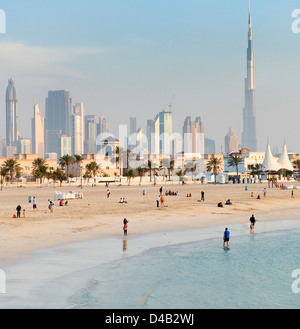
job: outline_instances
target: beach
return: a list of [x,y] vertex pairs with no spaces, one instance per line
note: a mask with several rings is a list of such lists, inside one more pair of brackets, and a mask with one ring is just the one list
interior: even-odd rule
[[[155,186],[119,186],[111,184],[109,188],[111,194],[107,199],[107,188],[103,185],[82,188],[66,185],[62,187],[46,187],[39,188],[33,185],[19,188],[15,187],[7,188],[0,192],[1,206],[0,216],[1,236],[0,264],[2,268],[8,265],[22,261],[31,256],[33,252],[72,243],[108,238],[123,238],[123,219],[127,218],[129,222],[129,237],[133,238],[146,234],[168,232],[179,232],[187,230],[219,226],[229,227],[235,224],[249,223],[250,217],[253,213],[258,221],[274,221],[299,219],[299,193],[295,189],[295,198],[291,199],[291,191],[273,188],[267,189],[267,196],[263,197],[263,191],[267,184],[250,184],[246,192],[245,185],[215,185],[187,184],[183,186],[178,184],[167,184],[163,182]],[[77,191],[83,193],[83,199],[70,200],[68,206],[59,207],[58,202],[53,200],[55,191],[66,193],[70,191]],[[159,194],[159,187],[163,187],[163,194],[168,190],[180,193],[176,196],[165,196],[165,208],[156,208],[156,199]],[[26,210],[26,218],[16,218],[12,218],[19,204]],[[28,203],[28,196],[36,196],[38,210],[33,210],[32,203]],[[232,200],[232,205],[221,208],[216,207],[219,202],[225,203],[228,199]],[[48,210],[49,198],[55,203],[53,214]],[[119,204],[118,201],[125,196],[128,204]],[[201,202],[201,191],[205,191],[205,202]],[[299,183],[292,182],[289,184],[299,186]],[[258,195],[262,196],[260,200],[256,200]],[[187,194],[193,196],[187,199]],[[253,191],[254,198],[250,198]],[[146,195],[142,194],[146,189]]]

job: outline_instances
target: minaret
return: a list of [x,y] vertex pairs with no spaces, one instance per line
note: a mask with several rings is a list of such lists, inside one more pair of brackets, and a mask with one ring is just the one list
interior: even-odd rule
[[249,21],[248,38],[247,61],[247,77],[245,80],[245,107],[243,110],[243,123],[242,144],[243,148],[247,148],[251,150],[249,151],[256,152],[257,150],[256,123],[255,93],[255,83],[254,64],[253,41],[252,28],[252,24],[250,8],[250,1],[249,3]]

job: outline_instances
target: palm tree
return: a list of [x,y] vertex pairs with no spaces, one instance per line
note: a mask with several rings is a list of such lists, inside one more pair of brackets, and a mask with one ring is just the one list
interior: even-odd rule
[[236,173],[237,173],[236,177],[238,180],[239,174],[239,170],[238,168],[241,163],[243,163],[244,160],[240,157],[235,155],[230,155],[228,161],[228,166],[231,167],[235,167],[236,169]]
[[[112,161],[119,165],[120,175],[121,176],[122,176],[122,172],[125,173],[126,168],[129,169],[129,166],[130,150],[126,150],[118,146],[117,146],[114,152],[113,153]],[[125,164],[126,162],[126,166]]]
[[74,156],[74,161],[77,165],[77,173],[80,172],[80,177],[81,175],[80,166],[83,160],[83,157],[81,155],[77,154],[75,155]]
[[145,174],[146,169],[142,167],[139,167],[136,169],[139,177],[140,177],[140,181],[139,185],[141,185],[142,181],[142,179]]
[[178,170],[180,171],[176,172],[176,175],[181,179],[179,180],[181,183],[182,178],[184,175],[184,174],[183,170]]
[[67,181],[68,179],[68,177],[64,171],[60,169],[58,169],[53,173],[53,177],[56,177],[54,178],[60,181],[60,186],[62,186],[63,181]]
[[197,164],[193,161],[189,162],[186,165],[186,170],[187,172],[191,172],[192,174],[192,180],[194,180],[194,174],[197,168]]
[[69,168],[72,163],[74,163],[74,158],[71,156],[67,154],[67,155],[62,156],[59,161],[59,163],[62,169],[68,168],[67,169],[67,177],[69,177]]
[[221,168],[222,160],[219,158],[214,157],[210,159],[207,164],[207,172],[213,172],[215,177],[215,185],[216,183],[217,175],[220,171],[221,173]]
[[14,179],[15,174],[19,171],[19,173],[22,169],[19,164],[15,159],[9,159],[4,162],[4,168],[9,172],[10,178],[10,183],[12,183]]
[[60,169],[57,170],[52,172],[51,173],[51,178],[53,179],[54,183],[54,189],[56,186],[56,181],[58,180],[59,174],[58,170]]
[[40,183],[42,183],[42,179],[47,175],[48,165],[46,162],[46,160],[42,158],[37,158],[33,161],[32,166],[33,164],[33,169],[32,174],[36,179],[40,179]]
[[1,181],[1,190],[3,189],[3,185],[5,178],[7,175],[8,171],[5,167],[1,167],[0,171]]
[[[86,168],[87,172],[93,175],[93,177],[96,177],[96,176],[99,172],[103,172],[102,171],[99,166],[96,161],[92,162],[86,165]],[[94,178],[94,184],[96,179]]]
[[126,176],[128,181],[128,185],[130,185],[131,178],[132,180],[135,176],[135,174],[133,169],[130,169],[125,171],[125,176]]
[[256,164],[252,169],[251,173],[249,174],[253,176],[258,176],[258,178],[259,180],[262,173],[263,172],[261,168],[262,168],[262,165],[260,164]]

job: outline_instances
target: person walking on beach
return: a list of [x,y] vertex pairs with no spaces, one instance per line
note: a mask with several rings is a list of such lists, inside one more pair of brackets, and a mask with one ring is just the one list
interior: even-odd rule
[[227,229],[229,228],[226,228],[224,234],[224,247],[225,249],[227,243],[227,248],[229,248],[230,234],[229,230]]
[[162,196],[163,190],[162,186],[159,190],[160,196]]
[[201,193],[201,201],[203,201],[204,203],[205,199],[205,194],[203,190]]
[[128,220],[125,218],[123,221],[123,226],[124,236],[127,236],[128,234]]
[[33,210],[38,210],[37,207],[37,203],[35,195],[33,198]]
[[161,207],[160,206],[160,196],[158,196],[156,200],[157,204],[157,208]]
[[268,196],[267,195],[267,191],[265,187],[264,189],[264,197]]
[[16,209],[17,213],[17,218],[20,218],[20,216],[22,208],[19,204]]
[[47,200],[49,201],[49,204],[48,209],[49,209],[52,214],[53,212],[53,207],[54,205],[52,201],[51,200]]
[[254,234],[255,230],[256,219],[255,218],[253,214],[252,217],[250,219],[250,234]]
[[108,188],[107,193],[107,198],[111,197],[110,196],[110,190]]
[[291,193],[291,198],[294,198],[294,190],[292,190]]

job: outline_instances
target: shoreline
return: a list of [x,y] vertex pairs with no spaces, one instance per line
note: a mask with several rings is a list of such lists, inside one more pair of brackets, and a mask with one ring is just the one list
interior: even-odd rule
[[[277,189],[268,189],[268,196],[259,200],[250,197],[250,193],[261,194],[266,185],[262,184],[252,184],[246,192],[243,185],[202,185],[194,184],[184,186],[174,185],[172,190],[179,191],[179,196],[172,196],[166,197],[167,208],[157,209],[155,201],[160,187],[147,186],[147,196],[141,195],[146,186],[139,187],[135,186],[110,187],[112,195],[108,200],[106,194],[106,188],[87,188],[83,190],[84,200],[72,200],[69,207],[61,207],[55,206],[53,215],[46,211],[49,197],[55,193],[52,187],[40,189],[30,188],[22,190],[12,189],[3,191],[0,197],[4,204],[0,212],[0,223],[1,231],[0,242],[2,246],[0,253],[0,268],[29,258],[37,251],[85,241],[112,238],[123,239],[122,222],[125,216],[129,221],[129,237],[133,238],[142,235],[156,233],[173,232],[218,226],[228,226],[236,224],[249,223],[252,212],[259,221],[277,221],[288,219],[295,220],[300,219],[299,211],[300,205],[298,199],[290,199],[290,192]],[[9,218],[9,209],[13,209],[20,198],[27,207],[27,195],[36,195],[38,202],[38,212],[26,209],[27,218],[15,219]],[[220,208],[216,206],[219,201],[225,202],[228,197],[232,199],[233,205]],[[116,204],[123,195],[130,202],[125,205]],[[199,202],[201,190],[206,192],[206,202]],[[186,198],[186,194],[192,192],[192,198]],[[64,187],[63,191],[68,191],[70,187]]]
[[[222,240],[223,226],[211,226],[190,230],[149,233],[128,237],[126,250],[124,250],[124,238],[105,238],[61,245],[33,252],[29,258],[8,267],[4,269],[7,276],[7,295],[0,295],[0,308],[45,308],[64,309],[81,308],[81,300],[84,305],[84,292],[93,282],[93,278],[103,272],[118,266],[133,257],[138,256],[146,252],[151,252],[158,248],[164,248],[183,244],[220,239],[220,251],[222,247]],[[257,230],[257,235],[282,230],[289,230],[295,228],[300,228],[300,220],[285,219],[280,221],[265,221],[259,224]],[[249,225],[245,223],[236,223],[231,226],[232,240],[234,245],[234,237],[249,236]]]

